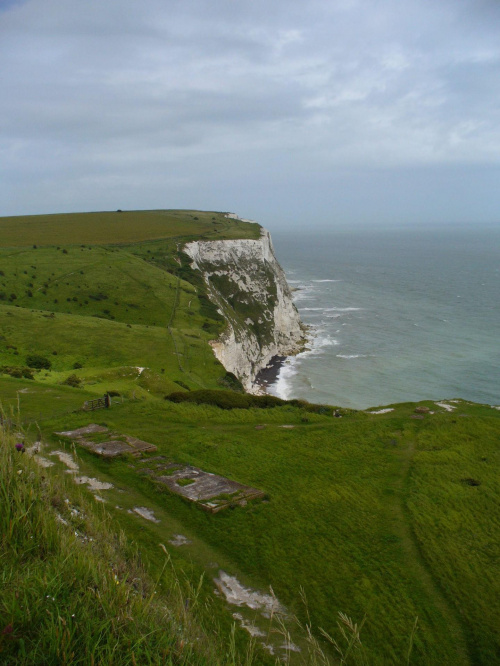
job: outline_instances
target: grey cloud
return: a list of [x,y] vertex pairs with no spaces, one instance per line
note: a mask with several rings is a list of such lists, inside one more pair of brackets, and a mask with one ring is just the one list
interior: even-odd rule
[[[439,180],[424,176],[449,167],[450,180],[441,178],[445,190],[464,168],[476,169],[482,164],[480,174],[496,173],[500,153],[500,26],[497,2],[462,0],[221,0],[212,4],[200,0],[33,0],[0,4],[0,67],[4,75],[0,102],[0,133],[3,178],[0,186],[0,213],[107,207],[121,195],[136,209],[162,206],[230,207],[222,202],[225,184],[234,208],[249,207],[263,217],[280,204],[285,218],[293,210],[304,209],[313,190],[317,207],[331,211],[332,189],[328,182],[340,183],[338,174],[345,170],[345,182],[336,198],[337,209],[362,210],[356,205],[356,172],[361,188],[378,187],[377,207],[389,217],[395,205],[388,179],[377,176],[377,169],[406,175],[398,180],[412,201],[410,173],[415,178],[415,189],[428,188]],[[489,218],[499,195],[491,194],[483,215]],[[479,196],[479,177],[471,177]]]

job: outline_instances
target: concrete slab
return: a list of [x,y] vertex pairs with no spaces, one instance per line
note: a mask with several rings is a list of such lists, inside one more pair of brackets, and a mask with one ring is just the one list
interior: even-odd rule
[[89,425],[75,430],[61,431],[54,434],[72,439],[79,445],[94,453],[103,457],[110,458],[128,454],[136,457],[144,453],[153,452],[157,450],[156,446],[132,436],[126,435],[118,435],[114,436],[110,433],[111,439],[104,442],[94,441],[93,436],[109,432],[108,428],[94,424]]
[[176,463],[171,463],[167,465],[158,465],[156,469],[146,469],[142,472],[147,474],[155,481],[167,487],[170,491],[196,503],[204,510],[215,513],[234,504],[245,506],[250,499],[264,498],[265,492],[245,485],[216,474],[210,473],[190,465],[180,465]]
[[108,432],[108,428],[97,424],[89,424],[89,425],[73,430],[64,431],[60,432],[55,432],[54,434],[65,437],[72,438],[79,438],[88,435],[95,434],[104,433]]

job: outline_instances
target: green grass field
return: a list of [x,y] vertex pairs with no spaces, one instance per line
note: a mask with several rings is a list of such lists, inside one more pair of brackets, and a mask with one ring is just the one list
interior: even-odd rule
[[[101,473],[143,494],[146,505],[165,512],[188,532],[197,535],[201,543],[185,550],[199,564],[207,561],[207,547],[218,551],[263,590],[271,583],[280,600],[305,621],[299,591],[305,590],[313,625],[337,636],[336,619],[340,610],[359,622],[366,616],[362,638],[370,664],[404,663],[413,626],[418,617],[411,664],[492,664],[498,658],[500,606],[498,600],[499,561],[498,530],[499,465],[498,438],[500,413],[489,408],[460,404],[457,414],[439,413],[412,421],[413,405],[397,406],[391,415],[378,416],[350,413],[341,419],[311,414],[293,407],[227,411],[207,406],[150,402],[120,406],[106,414],[106,423],[122,431],[126,428],[158,446],[161,453],[178,462],[193,464],[266,491],[271,501],[211,516],[140,479],[127,462],[108,463],[83,456]],[[65,419],[48,424],[48,432],[69,423]],[[82,425],[88,418],[74,417],[68,425]],[[466,484],[469,477],[480,481],[479,487]],[[267,427],[256,431],[254,426],[265,423]]]
[[[0,356],[0,395],[5,423],[15,431],[22,427],[27,443],[43,437],[45,457],[54,464],[42,474],[70,479],[64,463],[52,454],[57,450],[76,456],[80,474],[114,485],[98,494],[70,485],[91,510],[92,505],[137,548],[148,575],[157,580],[165,562],[164,543],[179,577],[196,582],[205,573],[199,594],[217,627],[217,647],[207,646],[208,653],[193,651],[193,664],[209,653],[206,663],[234,663],[276,663],[260,644],[266,641],[291,664],[354,664],[487,665],[500,663],[500,410],[458,401],[450,413],[428,401],[431,413],[416,416],[414,404],[393,405],[393,411],[378,415],[342,409],[342,419],[290,404],[268,409],[222,409],[207,404],[175,403],[163,399],[173,391],[224,388],[229,383],[224,368],[214,358],[209,342],[223,329],[220,316],[206,300],[203,282],[187,268],[177,246],[186,238],[258,237],[260,227],[228,219],[217,213],[154,211],[0,219]],[[159,454],[174,462],[192,465],[265,491],[266,499],[210,515],[137,473],[144,464],[135,459],[102,460],[52,433],[94,422],[156,444]],[[270,585],[289,612],[284,624],[301,653],[285,651],[283,635],[270,632],[260,612],[229,604],[213,595],[214,579],[222,569],[248,587],[265,593]],[[20,619],[15,593],[21,582],[10,565],[14,556],[9,540],[2,540],[2,613]],[[266,637],[256,639],[253,657],[247,659],[248,635],[239,625],[231,638],[234,611],[261,627]],[[339,612],[362,624],[361,642],[348,647],[339,627]],[[81,410],[83,402],[109,391],[116,394],[111,409],[90,413]],[[35,353],[50,363],[50,367],[28,370],[28,359]],[[55,626],[47,627],[39,645],[56,645]],[[74,582],[66,568],[59,586],[66,596]],[[319,644],[315,646],[294,619],[309,625]],[[136,507],[148,508],[159,522],[152,522],[134,512]],[[180,533],[191,543],[176,547],[168,542]],[[171,649],[179,659],[178,645],[167,640],[156,651]],[[32,561],[18,547],[29,581]],[[77,635],[87,651],[95,649],[92,637]],[[321,628],[339,643],[343,656],[320,633]],[[23,664],[21,641],[10,652]],[[58,527],[46,527],[56,549]],[[45,511],[53,520],[55,507],[49,502]],[[80,387],[64,384],[74,374]],[[122,617],[114,606],[107,618]],[[28,646],[38,640],[30,628]]]
[[0,247],[26,247],[51,245],[56,246],[79,244],[101,245],[134,243],[167,238],[206,237],[214,239],[235,238],[259,238],[260,230],[258,225],[227,218],[224,213],[200,211],[176,210],[159,210],[157,211],[138,211],[77,213],[8,217],[0,217]]
[[[193,284],[183,279],[178,253],[181,237],[168,237],[157,241],[127,245],[133,230],[147,237],[162,229],[165,235],[190,231],[183,241],[202,233],[213,234],[211,217],[215,216],[218,234],[222,237],[258,235],[260,226],[226,219],[218,214],[198,213],[207,222],[191,220],[191,215],[165,212],[164,217],[159,213],[146,213],[121,226],[121,235],[115,233],[113,224],[99,216],[85,215],[81,225],[64,216],[47,216],[51,225],[45,240],[54,235],[74,244],[82,227],[98,230],[108,239],[113,235],[123,245],[110,247],[81,244],[22,248],[23,239],[35,237],[25,233],[24,225],[30,225],[35,235],[45,223],[37,218],[22,218],[16,226],[7,218],[0,219],[0,229],[5,227],[6,233],[2,238],[16,244],[16,248],[0,249],[0,368],[24,367],[29,353],[44,354],[52,362],[49,371],[38,373],[36,379],[48,383],[59,383],[74,372],[82,381],[82,386],[95,393],[110,390],[143,395],[147,392],[162,394],[185,388],[215,387],[226,373],[215,359],[208,342],[221,331],[221,317],[206,299],[203,280]],[[136,367],[145,369],[138,378]]]

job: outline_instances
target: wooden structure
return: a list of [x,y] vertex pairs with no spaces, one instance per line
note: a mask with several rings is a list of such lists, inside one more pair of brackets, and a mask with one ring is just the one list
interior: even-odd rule
[[109,395],[105,394],[104,396],[99,398],[87,401],[84,404],[84,409],[92,411],[96,409],[105,408],[109,408],[111,405],[111,399]]

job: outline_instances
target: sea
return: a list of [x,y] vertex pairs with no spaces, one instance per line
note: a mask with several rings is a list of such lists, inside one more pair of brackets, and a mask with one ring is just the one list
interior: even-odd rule
[[440,227],[422,226],[418,228],[382,229],[348,229],[310,230],[306,233],[275,231],[272,236],[277,258],[284,269],[302,320],[309,327],[307,347],[304,351],[285,360],[268,392],[285,399],[300,398],[313,402],[360,409],[400,402],[457,398],[500,406],[500,226],[479,226],[457,227],[447,225]]

